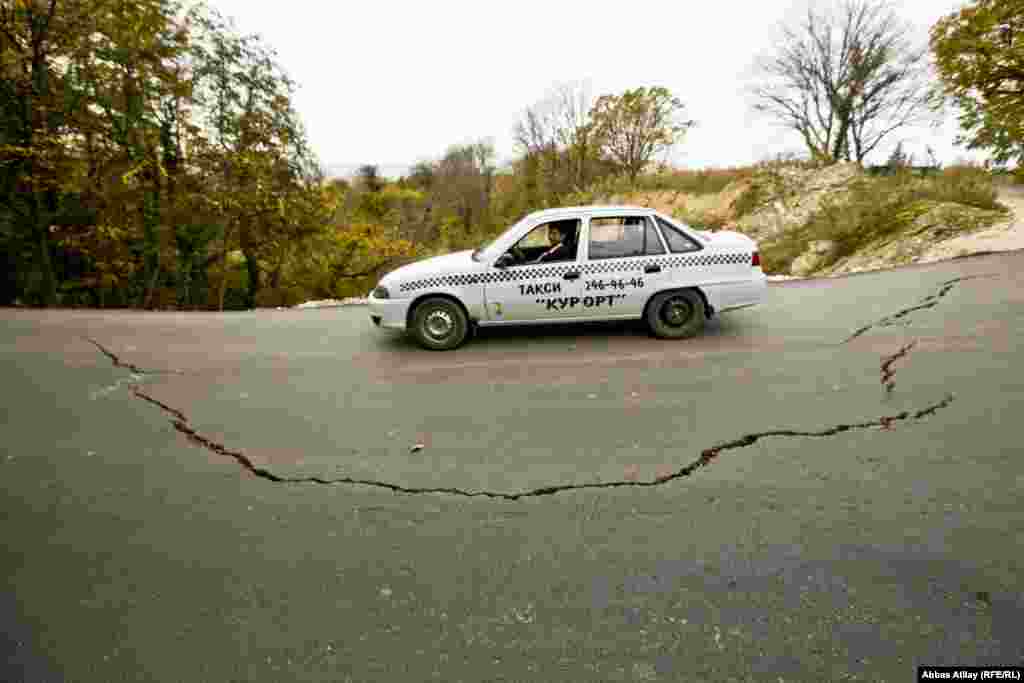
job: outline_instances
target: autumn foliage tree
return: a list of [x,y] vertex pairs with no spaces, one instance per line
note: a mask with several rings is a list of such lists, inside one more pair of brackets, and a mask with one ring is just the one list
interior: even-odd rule
[[931,28],[930,44],[941,83],[942,92],[960,108],[961,142],[967,142],[970,148],[989,150],[997,163],[1016,162],[1019,166],[1024,160],[1024,4],[1018,0],[977,0],[944,17]]
[[86,180],[87,171],[77,164],[82,137],[67,139],[72,132],[91,125],[91,113],[85,106],[85,90],[70,58],[90,50],[89,40],[98,27],[97,17],[80,4],[60,9],[57,1],[5,0],[0,3],[0,187],[4,248],[20,255],[16,265],[17,279],[30,284],[41,304],[56,304],[58,283],[53,256],[55,237],[50,227],[60,223],[69,206],[68,195],[74,195]]
[[339,193],[325,182],[292,102],[293,83],[279,66],[275,53],[260,37],[241,35],[231,22],[206,5],[163,0],[0,0],[0,240],[6,263],[2,303],[16,299],[40,305],[71,304],[193,308],[253,307],[269,300],[281,305],[315,293],[327,293],[370,261],[377,270],[412,248],[378,221],[338,213]]
[[368,163],[353,180],[328,179],[312,151],[293,101],[295,86],[271,46],[258,36],[241,34],[230,20],[200,0],[0,0],[0,304],[196,309],[238,309],[365,293],[385,270],[420,256],[477,245],[528,212],[576,197],[596,180],[624,173],[632,182],[654,156],[668,149],[692,123],[681,119],[682,104],[663,88],[642,88],[592,101],[582,84],[559,86],[527,111],[517,133],[523,155],[499,170],[494,147],[487,139],[453,145],[395,182]]
[[590,115],[593,127],[593,135],[600,150],[635,184],[637,177],[656,156],[671,149],[696,122],[681,117],[686,106],[668,90],[662,87],[640,88],[625,91],[619,95],[605,95],[596,100]]
[[524,109],[513,131],[515,142],[523,157],[522,172],[532,175],[529,179],[537,194],[549,193],[557,198],[574,191],[580,191],[611,170],[602,158],[592,115],[594,102],[586,82],[567,82],[554,85],[539,101]]

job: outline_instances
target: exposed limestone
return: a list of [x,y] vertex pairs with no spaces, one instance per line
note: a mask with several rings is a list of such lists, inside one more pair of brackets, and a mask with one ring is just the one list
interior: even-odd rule
[[[856,253],[837,258],[840,237],[825,239],[808,234],[808,220],[828,204],[839,209],[838,216],[847,218],[843,207],[849,203],[851,192],[865,184],[870,199],[872,183],[885,181],[867,176],[857,163],[842,163],[820,169],[792,163],[765,163],[751,176],[732,182],[719,193],[698,195],[672,191],[642,192],[608,198],[607,202],[649,206],[696,226],[712,230],[721,227],[745,233],[758,241],[771,274],[779,276],[826,276],[892,267],[912,263],[924,263],[984,252],[1024,249],[1024,187],[1006,186],[999,188],[999,201],[1010,209],[1010,214],[949,202],[917,200],[903,206],[886,226],[885,234],[858,247]],[[914,197],[921,188],[920,196],[928,196],[928,179],[910,179],[903,191]]]
[[740,217],[736,223],[737,229],[757,239],[772,238],[802,226],[827,197],[830,201],[841,201],[847,186],[854,180],[862,176],[861,168],[855,163],[842,163],[820,169],[806,169],[795,167],[767,167],[753,179],[739,182],[746,184],[746,190],[735,199],[732,204],[734,211],[743,210],[745,203],[751,205],[751,210]]

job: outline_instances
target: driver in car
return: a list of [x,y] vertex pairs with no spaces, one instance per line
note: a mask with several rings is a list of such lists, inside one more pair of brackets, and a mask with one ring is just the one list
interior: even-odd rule
[[548,233],[549,241],[553,246],[539,256],[533,263],[574,259],[575,251],[572,246],[572,241],[575,235],[575,220],[564,223],[550,225]]

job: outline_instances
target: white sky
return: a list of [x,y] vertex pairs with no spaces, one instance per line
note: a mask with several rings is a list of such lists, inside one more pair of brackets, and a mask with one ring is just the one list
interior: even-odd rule
[[[752,112],[744,87],[750,83],[754,58],[771,48],[779,22],[800,13],[808,0],[647,1],[608,3],[583,0],[507,1],[419,0],[293,0],[289,4],[247,0],[209,0],[220,12],[235,19],[242,33],[258,33],[279,52],[280,63],[300,86],[294,102],[306,125],[314,151],[335,174],[347,174],[362,163],[377,163],[386,175],[397,175],[418,160],[439,158],[449,145],[490,138],[501,162],[516,155],[511,132],[522,110],[542,98],[557,82],[588,81],[594,97],[640,86],[664,85],[687,105],[686,115],[698,122],[670,159],[676,166],[692,168],[746,165],[784,152],[803,152],[799,138]],[[931,145],[942,163],[975,156],[952,146],[957,127],[952,119],[939,129],[920,128],[897,133],[872,161],[881,163],[899,138],[905,139],[905,149],[924,162],[926,145]],[[919,29],[922,42],[934,21],[964,4],[959,0],[892,0],[898,15]]]

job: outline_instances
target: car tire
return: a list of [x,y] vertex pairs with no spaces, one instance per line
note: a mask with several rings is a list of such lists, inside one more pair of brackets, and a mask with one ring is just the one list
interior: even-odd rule
[[441,297],[431,297],[419,303],[414,310],[412,316],[412,335],[423,348],[440,351],[454,349],[464,343],[469,334],[469,323],[466,315],[459,304],[449,299]]
[[703,300],[699,293],[692,289],[684,289],[659,293],[652,298],[647,307],[645,317],[649,329],[657,338],[678,339],[696,336],[703,328],[705,320],[705,309]]

